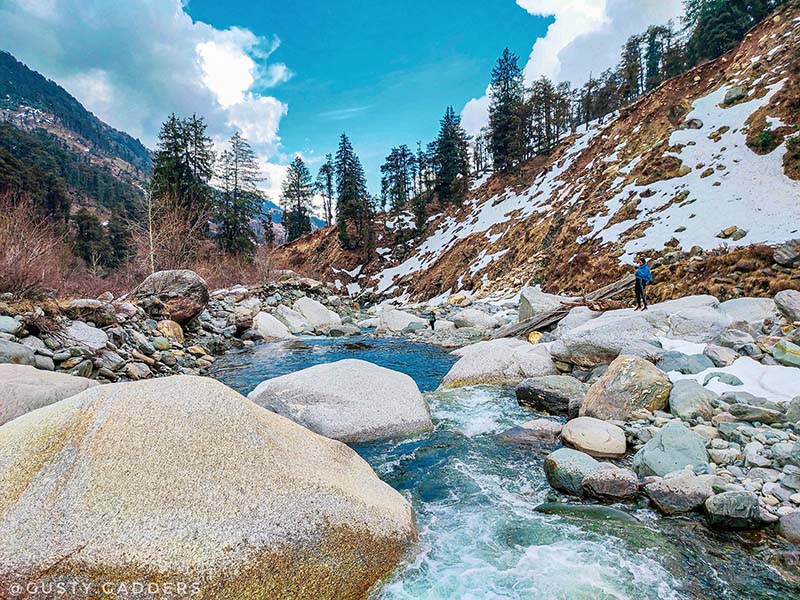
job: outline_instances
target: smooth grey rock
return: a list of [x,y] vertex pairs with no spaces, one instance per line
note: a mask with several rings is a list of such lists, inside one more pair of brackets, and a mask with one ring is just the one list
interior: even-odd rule
[[726,92],[724,98],[723,104],[728,105],[733,104],[747,97],[747,92],[745,88],[741,86],[731,86]]
[[548,455],[544,463],[544,471],[549,484],[552,488],[574,495],[580,495],[582,491],[582,481],[586,476],[603,469],[602,465],[596,460],[587,454],[568,448],[561,448]]
[[313,329],[309,324],[305,317],[301,313],[282,304],[277,306],[273,314],[278,319],[285,324],[292,334],[298,334],[312,331]]
[[784,366],[796,367],[800,367],[800,345],[794,344],[786,340],[782,340],[772,347],[772,355],[774,359]]
[[449,318],[454,323],[456,328],[474,327],[480,329],[492,329],[500,326],[501,322],[495,315],[491,315],[483,311],[476,308],[467,308],[459,311]]
[[738,403],[729,405],[728,412],[738,419],[747,422],[758,422],[767,424],[771,424],[783,421],[783,414],[779,411],[767,408]]
[[721,382],[729,385],[736,386],[740,386],[744,384],[739,378],[734,375],[730,373],[722,372],[712,372],[705,376],[703,385],[707,385],[711,380],[717,379]]
[[781,537],[794,544],[800,544],[800,511],[796,511],[781,517],[776,526],[776,531]]
[[22,323],[21,323],[12,317],[4,315],[0,315],[0,332],[15,335],[22,329]]
[[524,380],[516,387],[515,392],[517,400],[520,405],[533,410],[546,412],[552,414],[569,414],[570,403],[575,403],[579,406],[590,386],[573,377],[564,375],[548,375],[541,377],[529,378]]
[[284,323],[280,321],[271,314],[265,312],[261,312],[256,315],[253,323],[253,327],[265,340],[272,340],[291,339],[295,337],[290,331]]
[[749,344],[754,344],[755,341],[753,337],[750,333],[737,329],[731,328],[727,328],[719,334],[719,335],[715,340],[715,344],[724,347],[737,351]]
[[708,357],[716,367],[721,368],[729,366],[740,356],[735,350],[714,344],[708,344],[704,350],[704,355]]
[[353,443],[404,436],[432,429],[430,411],[415,382],[407,375],[361,360],[348,359],[332,363],[318,365],[262,382],[247,396],[261,406],[288,418],[321,435],[349,443]]
[[518,426],[498,434],[498,438],[509,441],[527,444],[546,446],[556,444],[562,429],[562,424],[556,421],[549,419],[541,418],[527,421]]
[[97,382],[85,378],[40,370],[29,365],[7,364],[0,364],[0,425],[28,412],[53,403],[81,392],[91,387],[96,386]]
[[591,417],[581,417],[568,421],[561,431],[562,441],[567,445],[596,458],[619,458],[625,455],[626,449],[626,439],[624,431],[616,425]]
[[717,397],[714,393],[706,389],[693,380],[684,378],[673,383],[669,398],[669,409],[672,414],[684,420],[689,421],[700,417],[709,422],[714,413],[712,403]]
[[109,303],[94,299],[75,299],[68,302],[64,309],[67,316],[73,319],[84,321],[89,321],[99,326],[107,326],[117,323],[116,308]]
[[708,463],[708,456],[703,438],[678,422],[670,422],[660,429],[653,438],[649,441],[634,455],[633,468],[640,477],[651,475],[664,476],[669,473],[683,469],[688,465],[696,466]]
[[13,342],[0,338],[0,363],[8,363],[20,365],[35,365],[35,355],[32,349],[25,345]]
[[689,355],[674,351],[666,352],[655,364],[658,368],[665,372],[677,371],[683,374],[696,374],[715,366],[711,359],[703,354]]
[[769,298],[750,298],[744,297],[731,299],[721,303],[719,308],[725,313],[730,316],[733,321],[744,321],[756,327],[760,327],[763,322],[768,319],[776,319],[778,316],[778,310],[773,299]]
[[569,301],[574,299],[555,295],[542,292],[539,287],[523,287],[520,293],[519,318],[520,322],[554,309],[562,307],[562,301]]
[[552,514],[579,518],[606,521],[615,521],[623,523],[640,523],[637,519],[631,515],[623,511],[611,507],[599,505],[587,505],[571,503],[557,502],[548,502],[537,506],[534,510],[541,513],[548,514]]
[[508,385],[517,385],[527,378],[558,374],[557,370],[546,348],[539,345],[533,345],[525,341],[513,339],[500,339],[469,345],[452,353],[460,357],[443,379],[440,389],[444,389],[483,384]]
[[319,302],[306,296],[297,299],[293,305],[293,309],[303,315],[310,326],[316,330],[322,331],[334,326],[338,326],[342,324],[340,316],[335,312],[329,309]]
[[800,396],[795,396],[789,403],[786,409],[786,418],[788,422],[795,423],[800,421]]
[[800,291],[788,289],[777,293],[774,298],[775,303],[780,313],[786,317],[790,321],[800,321]]
[[75,321],[65,328],[64,337],[70,342],[88,348],[89,350],[96,351],[105,348],[109,340],[107,334],[102,330],[91,326],[79,321]]
[[634,498],[638,494],[639,482],[637,475],[629,469],[618,469],[603,469],[585,476],[582,482],[582,487],[585,494],[602,500],[615,502]]
[[705,511],[708,524],[712,527],[724,529],[749,529],[758,527],[762,525],[760,514],[758,498],[755,493],[748,491],[731,491],[712,496],[705,501]]
[[341,324],[343,325],[333,326],[328,330],[328,335],[331,337],[339,337],[352,336],[359,335],[361,332],[360,328],[354,325],[350,324]]

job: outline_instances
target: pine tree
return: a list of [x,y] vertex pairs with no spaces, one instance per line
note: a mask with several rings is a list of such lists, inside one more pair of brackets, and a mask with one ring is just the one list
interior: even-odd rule
[[223,187],[217,199],[216,216],[219,227],[217,242],[224,251],[236,254],[249,254],[256,248],[255,234],[250,222],[260,214],[262,198],[257,188],[257,184],[260,179],[258,165],[253,151],[246,139],[237,132],[231,138],[227,149],[223,151],[220,160],[219,177]]
[[642,41],[642,36],[634,35],[629,38],[624,47],[619,68],[619,73],[621,81],[620,93],[623,99],[629,101],[636,98],[642,93],[644,86],[644,70],[642,64],[642,53],[641,49]]
[[287,241],[292,241],[311,231],[310,213],[314,191],[310,172],[301,157],[297,156],[290,165],[283,183],[280,202],[283,209],[283,222],[287,232]]
[[74,228],[73,248],[76,255],[84,260],[94,275],[99,275],[101,267],[107,267],[112,261],[112,249],[102,225],[97,216],[83,207],[73,216]]
[[315,189],[323,197],[323,208],[325,215],[326,225],[330,226],[333,220],[334,174],[334,168],[332,154],[327,154],[325,163],[319,169],[315,185]]
[[181,119],[172,113],[161,128],[157,150],[155,155],[151,180],[151,192],[156,200],[165,201],[184,209],[190,220],[194,222],[207,219],[212,197],[210,181],[214,173],[214,154],[211,140],[206,133],[206,123],[195,115],[187,119]]
[[461,125],[461,118],[456,114],[450,105],[440,123],[440,130],[436,141],[435,158],[436,167],[435,180],[435,189],[441,205],[449,203],[461,204],[467,192],[469,179],[469,143],[467,135]]
[[[362,165],[346,135],[342,133],[334,166],[336,180],[337,202],[336,211],[337,225],[340,245],[344,248],[352,249],[365,243],[368,239],[371,227],[371,218],[370,199],[367,189],[366,180]],[[356,239],[351,239],[348,230],[348,222],[354,223],[356,230]]]
[[273,248],[276,241],[274,227],[273,216],[271,211],[267,211],[266,215],[261,220],[264,236],[264,243],[267,248]]
[[380,203],[383,209],[388,204],[391,211],[401,211],[409,201],[414,186],[412,168],[415,163],[414,156],[406,145],[390,149],[390,153],[381,167],[382,178],[381,187],[382,191]]
[[509,170],[522,161],[528,152],[527,125],[524,118],[525,107],[523,78],[518,56],[506,48],[492,71],[490,91],[489,124],[489,145],[495,169],[501,171]]
[[135,246],[131,229],[129,224],[119,210],[113,212],[109,222],[107,234],[111,252],[109,257],[108,266],[113,269],[118,269],[126,265],[136,254]]

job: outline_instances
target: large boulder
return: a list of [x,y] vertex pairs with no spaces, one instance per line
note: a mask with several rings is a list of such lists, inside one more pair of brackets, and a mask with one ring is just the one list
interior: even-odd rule
[[544,469],[547,480],[552,488],[574,495],[579,495],[583,493],[582,483],[585,477],[604,468],[599,462],[587,454],[568,448],[560,448],[546,457],[544,464]]
[[276,307],[274,314],[279,320],[285,324],[291,333],[298,334],[312,331],[313,328],[311,327],[306,319],[301,313],[290,308],[282,304],[281,304]]
[[640,409],[646,409],[651,411],[663,409],[667,404],[672,384],[665,374],[645,360],[632,356],[620,356],[612,362],[608,369],[589,389],[581,406],[580,415],[606,420],[626,420],[633,411]]
[[406,547],[417,538],[411,507],[404,497],[382,482],[363,459],[343,444],[318,435],[256,405],[212,379],[182,376],[148,381],[100,386],[13,420],[0,428],[0,584],[5,590],[12,581],[23,581],[40,589],[55,582],[76,580],[98,591],[107,582],[129,586],[134,582],[160,581],[198,582],[199,592],[189,583],[182,592],[171,588],[170,598],[232,600],[307,596],[311,589],[315,598],[361,598],[402,559]]
[[625,347],[631,340],[654,341],[661,337],[667,337],[701,343],[709,343],[731,322],[731,318],[719,309],[719,301],[711,296],[690,296],[653,305],[645,312],[634,312],[632,308],[608,311],[562,332],[560,339],[552,348],[553,358],[585,367],[592,367],[598,364],[608,363],[622,353]]
[[415,325],[421,328],[427,327],[427,321],[417,316],[401,310],[388,307],[379,313],[378,318],[379,319],[378,330],[383,332],[394,333],[399,333],[406,329],[410,325]]
[[634,469],[640,477],[654,475],[662,477],[670,473],[683,469],[688,466],[696,466],[708,463],[708,456],[704,440],[701,436],[685,427],[681,422],[671,422],[663,426],[634,456],[633,463]]
[[776,319],[779,315],[778,309],[774,300],[769,298],[736,298],[720,303],[720,309],[729,316],[733,322],[746,322],[755,327],[759,327],[766,319]]
[[500,339],[481,342],[463,348],[452,353],[461,357],[453,366],[444,378],[440,388],[451,388],[482,384],[505,385],[516,385],[526,378],[543,376],[557,373],[556,368],[546,348],[540,345],[533,345],[521,340]]
[[467,308],[459,311],[450,317],[456,328],[460,328],[471,327],[481,329],[492,329],[498,327],[501,323],[500,319],[481,310],[474,308]]
[[710,526],[725,529],[751,529],[763,525],[760,515],[758,497],[755,493],[748,491],[730,491],[712,496],[705,501],[705,510],[707,522]]
[[800,511],[796,511],[789,514],[782,516],[776,526],[776,532],[782,537],[791,543],[800,545]]
[[522,289],[520,293],[519,314],[519,321],[523,321],[553,309],[559,308],[563,307],[562,301],[570,301],[575,299],[546,293],[538,287],[526,287]]
[[784,290],[775,295],[774,301],[779,311],[790,321],[800,321],[800,291],[794,290]]
[[713,495],[713,476],[705,475],[697,476],[694,472],[683,470],[667,478],[659,478],[644,485],[644,491],[659,511],[667,515],[671,515],[693,511],[702,507],[707,499]]
[[21,415],[79,393],[91,387],[98,386],[98,382],[86,378],[40,370],[28,365],[8,364],[0,364],[0,425],[5,423]]
[[672,414],[686,421],[690,421],[699,417],[709,422],[714,414],[712,403],[716,398],[716,394],[705,388],[695,381],[690,379],[684,379],[674,382],[669,397],[669,409]]
[[35,351],[26,345],[12,342],[0,337],[0,363],[8,363],[20,365],[35,365]]
[[520,405],[533,410],[545,412],[552,414],[570,415],[570,406],[580,406],[590,386],[573,377],[564,375],[547,375],[542,377],[536,377],[523,380],[515,389],[516,398]]
[[294,302],[293,309],[302,315],[312,328],[318,331],[324,331],[333,326],[341,325],[342,321],[340,316],[317,301],[304,295]]
[[280,321],[271,314],[264,312],[258,313],[253,321],[253,327],[261,336],[267,340],[277,340],[294,338],[294,336],[284,323]]
[[626,439],[624,431],[618,426],[590,417],[581,417],[568,421],[561,431],[561,438],[564,444],[597,458],[619,458],[625,455],[626,449]]
[[667,373],[675,371],[684,374],[696,374],[711,368],[715,367],[714,362],[707,356],[703,354],[695,354],[689,355],[674,351],[668,351],[658,358],[655,364],[661,370]]
[[198,316],[205,308],[209,300],[209,293],[207,284],[198,274],[190,270],[173,270],[159,271],[148,276],[136,289],[134,293],[137,298],[142,299],[150,297],[155,297],[159,299],[169,315],[170,319],[183,324]]
[[321,435],[349,443],[353,443],[404,436],[432,429],[430,411],[415,382],[407,375],[361,360],[350,359],[316,366],[262,382],[248,397],[261,406],[286,417]]

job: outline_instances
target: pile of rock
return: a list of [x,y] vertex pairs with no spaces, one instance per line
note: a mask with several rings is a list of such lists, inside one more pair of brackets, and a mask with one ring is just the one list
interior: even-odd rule
[[[626,310],[597,313],[578,307],[552,332],[553,341],[528,346],[550,355],[556,374],[540,373],[516,385],[517,402],[535,412],[568,417],[565,425],[539,418],[510,431],[503,437],[555,449],[545,461],[545,472],[552,487],[565,494],[612,503],[644,497],[659,511],[667,515],[703,511],[710,527],[749,528],[778,523],[776,530],[789,540],[800,542],[800,370],[795,363],[793,345],[800,340],[800,292],[783,291],[773,299],[742,299],[721,303],[710,297],[687,298],[655,306],[645,314]],[[481,355],[486,358],[469,367],[476,376],[491,368],[495,351],[486,342],[459,350],[462,355]],[[497,371],[508,372],[514,361],[507,350]],[[463,362],[457,376],[464,382],[470,379]],[[526,354],[521,341],[511,346]]]
[[23,312],[14,311],[10,296],[0,303],[0,362],[32,366],[39,369],[110,382],[179,374],[204,374],[215,360],[214,356],[232,348],[251,345],[258,339],[285,339],[297,334],[352,335],[360,332],[353,323],[349,308],[321,282],[295,276],[261,286],[238,286],[210,293],[204,280],[191,270],[155,272],[129,295],[115,299],[109,292],[96,299],[76,299],[60,303],[59,310],[46,314],[40,306]]

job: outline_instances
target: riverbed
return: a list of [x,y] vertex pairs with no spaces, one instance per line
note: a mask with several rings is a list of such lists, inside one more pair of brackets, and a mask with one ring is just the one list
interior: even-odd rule
[[541,514],[534,511],[551,493],[543,472],[543,455],[526,446],[501,439],[496,435],[537,415],[519,407],[511,389],[496,387],[464,388],[456,391],[434,392],[455,358],[437,347],[396,338],[361,336],[353,338],[302,338],[288,342],[268,343],[228,354],[216,361],[212,375],[245,395],[261,381],[318,364],[349,358],[362,359],[409,374],[428,397],[436,429],[416,438],[353,445],[385,482],[407,496],[413,505],[420,534],[419,544],[388,581],[372,593],[373,600],[606,599],[681,599],[685,598],[774,599],[800,598],[800,587],[778,570],[781,554],[791,548],[759,532],[748,534],[715,533],[706,529],[699,516],[663,519],[642,504],[617,506],[636,518],[636,522]]

